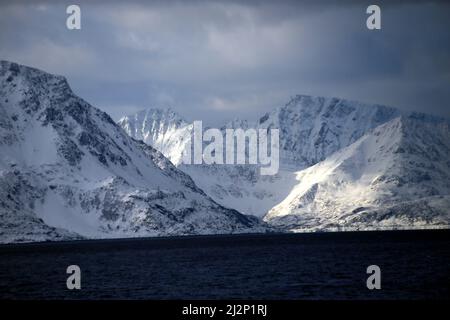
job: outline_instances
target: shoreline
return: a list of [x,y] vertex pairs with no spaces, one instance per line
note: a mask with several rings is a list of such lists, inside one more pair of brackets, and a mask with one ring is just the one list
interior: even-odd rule
[[336,231],[298,232],[289,232],[283,233],[279,232],[257,233],[219,234],[203,235],[186,235],[146,237],[111,238],[93,239],[69,240],[14,243],[4,243],[0,244],[0,253],[7,252],[12,252],[16,249],[21,250],[32,249],[38,247],[56,248],[67,247],[75,248],[85,246],[103,246],[108,247],[117,243],[119,249],[123,247],[128,249],[134,245],[141,247],[144,243],[150,247],[163,243],[167,245],[171,243],[176,247],[189,246],[189,242],[203,242],[210,245],[232,244],[234,240],[245,240],[252,244],[256,244],[259,242],[269,242],[276,238],[280,240],[293,241],[309,240],[315,242],[320,242],[328,240],[344,240],[361,239],[371,240],[379,238],[389,238],[393,240],[409,240],[420,241],[420,237],[429,238],[441,238],[445,240],[450,240],[450,228],[441,228],[437,229],[422,229],[380,230]]

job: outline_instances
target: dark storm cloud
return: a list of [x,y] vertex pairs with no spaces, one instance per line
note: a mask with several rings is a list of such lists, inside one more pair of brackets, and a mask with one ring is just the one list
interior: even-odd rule
[[82,30],[70,31],[65,28],[65,9],[69,2],[47,2],[32,5],[27,2],[2,3],[0,11],[0,57],[41,68],[51,72],[65,75],[77,93],[92,103],[108,112],[115,118],[150,106],[171,106],[189,119],[207,118],[214,124],[238,116],[255,117],[275,106],[286,103],[289,97],[299,93],[341,97],[369,102],[393,105],[403,109],[423,111],[450,116],[450,40],[449,5],[442,2],[392,1],[378,1],[382,9],[382,31],[370,31],[365,27],[366,9],[370,2],[358,1],[319,1],[208,1],[104,2],[99,1],[77,2],[82,7]]

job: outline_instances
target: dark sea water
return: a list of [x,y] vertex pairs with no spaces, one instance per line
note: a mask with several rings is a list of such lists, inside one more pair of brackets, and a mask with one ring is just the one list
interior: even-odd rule
[[[150,239],[106,240],[0,246],[0,298],[5,299],[450,299],[450,231],[430,231],[358,232],[345,233],[215,236]],[[81,269],[81,290],[67,290],[66,285],[66,267],[73,264],[79,265]],[[366,286],[366,267],[374,264],[381,268],[381,290],[368,290]]]

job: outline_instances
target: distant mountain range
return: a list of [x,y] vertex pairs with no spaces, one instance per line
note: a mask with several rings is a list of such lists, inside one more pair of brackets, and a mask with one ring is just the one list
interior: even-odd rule
[[260,176],[258,165],[187,165],[182,162],[182,152],[189,148],[193,125],[169,109],[150,109],[122,118],[117,124],[105,113],[93,107],[72,92],[65,78],[7,61],[0,61],[0,243],[15,242],[199,234],[247,233],[281,231],[354,230],[409,228],[448,228],[450,223],[450,133],[448,120],[422,114],[400,112],[396,109],[378,105],[368,105],[341,99],[299,95],[283,106],[252,120],[237,119],[222,126],[221,130],[228,128],[280,129],[280,171],[274,176]]
[[328,98],[299,95],[284,106],[279,107],[255,120],[236,119],[223,125],[222,130],[226,128],[278,128],[280,132],[280,172],[275,176],[260,176],[256,166],[244,165],[185,165],[179,160],[183,149],[190,147],[189,140],[192,133],[192,125],[171,110],[149,109],[121,119],[119,123],[127,133],[158,149],[179,168],[192,177],[196,184],[217,202],[246,214],[255,215],[273,226],[292,231],[395,229],[400,228],[447,228],[450,222],[450,136],[448,120],[424,114],[400,112],[396,109],[379,105],[369,105],[337,98]]

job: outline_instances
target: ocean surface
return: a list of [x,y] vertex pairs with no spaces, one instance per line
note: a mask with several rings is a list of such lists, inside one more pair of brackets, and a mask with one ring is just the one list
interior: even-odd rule
[[[0,246],[0,299],[289,299],[450,299],[450,230],[429,231],[395,231],[295,234],[210,236],[82,241],[74,242],[42,243]],[[78,265],[81,269],[81,290],[68,290],[66,286],[67,277],[66,268],[70,265]],[[367,275],[366,270],[369,265],[378,265],[381,270],[381,290],[369,290],[366,286]]]

